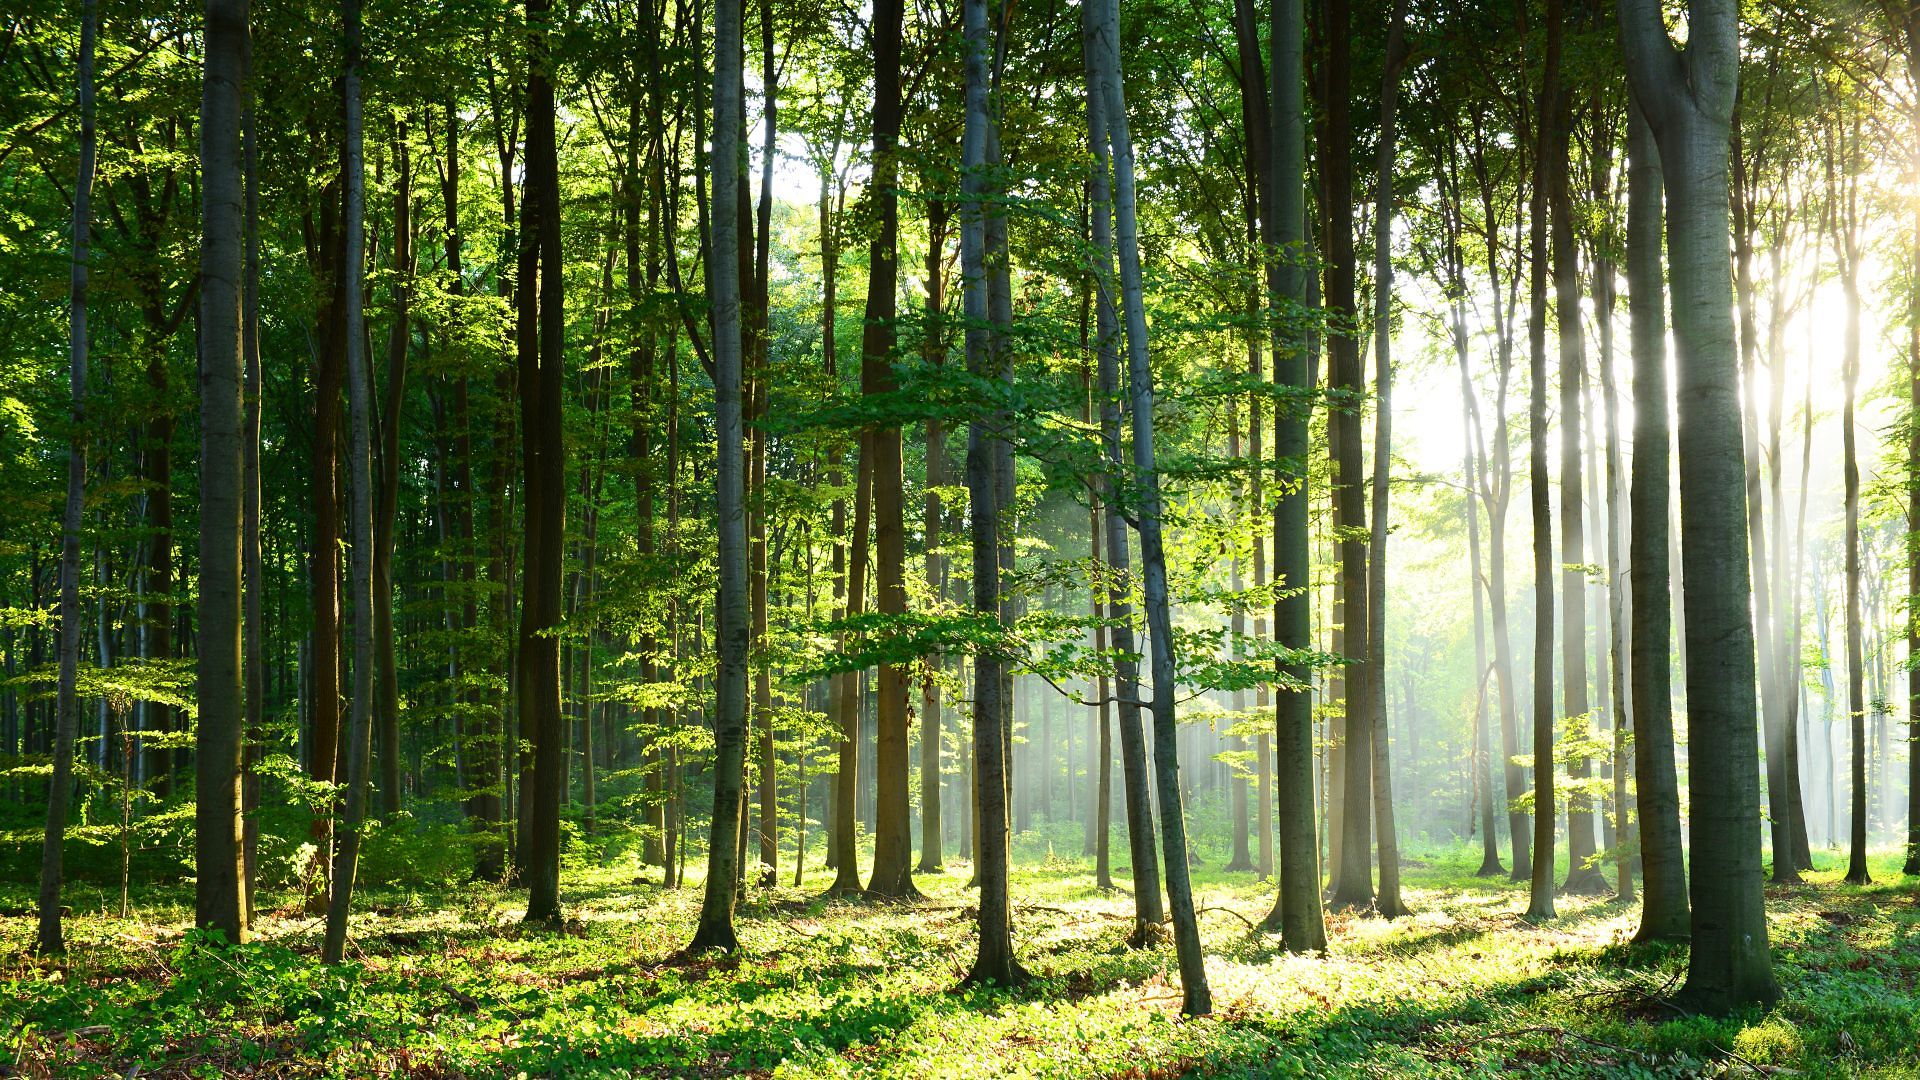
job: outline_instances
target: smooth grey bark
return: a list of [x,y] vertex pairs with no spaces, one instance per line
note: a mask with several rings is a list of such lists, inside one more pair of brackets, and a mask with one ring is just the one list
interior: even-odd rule
[[[742,168],[742,82],[743,14],[741,0],[716,0],[712,148],[711,254],[707,269],[712,308],[716,432],[718,440],[716,479],[719,571],[715,726],[714,797],[706,879],[698,927],[686,951],[694,953],[716,948],[731,952],[739,947],[733,924],[745,769],[749,618],[744,491],[744,451],[741,392],[742,366],[740,244],[737,198]],[[842,851],[843,861],[853,861],[852,851]]]
[[1083,12],[1083,44],[1089,136],[1093,162],[1090,189],[1090,220],[1095,287],[1097,378],[1104,465],[1100,493],[1107,580],[1104,601],[1108,640],[1114,652],[1114,688],[1118,700],[1117,723],[1120,735],[1127,834],[1135,901],[1134,923],[1127,942],[1135,947],[1149,946],[1164,937],[1164,918],[1145,732],[1143,727],[1130,573],[1131,553],[1125,507],[1131,490],[1124,454],[1119,348],[1120,332],[1115,293],[1117,286],[1113,253],[1107,103],[1096,72],[1095,57],[1101,48],[1095,18],[1090,8]]
[[1703,1012],[1719,1013],[1779,998],[1768,949],[1758,817],[1759,791],[1754,642],[1745,524],[1744,468],[1728,247],[1728,135],[1739,70],[1738,9],[1733,0],[1688,0],[1688,44],[1681,50],[1667,34],[1658,0],[1621,0],[1619,15],[1629,78],[1658,144],[1668,202],[1668,244],[1674,335],[1678,347],[1677,388],[1690,776],[1692,790],[1714,795],[1691,800],[1691,945],[1683,1002]]
[[343,301],[350,433],[347,484],[349,490],[350,588],[354,630],[346,758],[346,782],[341,823],[336,832],[332,876],[322,953],[327,964],[343,963],[360,843],[360,833],[367,811],[374,682],[372,398],[364,329],[365,191],[361,81],[361,0],[345,0],[346,50],[341,81],[345,116]]
[[[1867,772],[1866,714],[1869,707],[1864,685],[1861,581],[1860,488],[1856,425],[1856,404],[1861,352],[1861,298],[1858,285],[1859,249],[1851,206],[1832,215],[1833,238],[1846,305],[1842,375],[1845,391],[1842,420],[1844,491],[1845,600],[1845,645],[1847,660],[1850,769],[1849,861],[1845,879],[1850,884],[1868,884],[1871,880],[1866,851],[1870,842]],[[1834,182],[1835,162],[1828,156],[1828,184],[1836,203],[1852,203],[1852,190],[1843,199]]]
[[195,925],[221,933],[230,944],[247,940],[243,884],[244,878],[240,781],[244,716],[241,657],[243,508],[238,474],[243,458],[243,396],[244,158],[241,133],[249,61],[249,14],[246,0],[207,0],[204,79],[201,109],[201,361],[198,381],[201,411],[199,585],[196,619],[198,653],[195,836]]
[[73,785],[72,769],[79,722],[77,683],[81,633],[81,609],[78,595],[87,457],[86,426],[91,205],[97,147],[94,96],[94,57],[97,21],[95,0],[83,0],[75,87],[80,121],[79,161],[72,203],[69,302],[69,368],[71,428],[68,449],[66,498],[63,516],[60,567],[58,677],[52,769],[39,882],[36,951],[44,956],[64,953],[61,902],[64,843]]
[[1530,507],[1533,528],[1534,612],[1533,670],[1534,836],[1528,919],[1554,918],[1555,828],[1555,729],[1553,653],[1554,615],[1552,528],[1549,490],[1546,337],[1548,250],[1548,206],[1555,148],[1564,146],[1551,134],[1560,77],[1562,12],[1559,0],[1548,0],[1546,53],[1534,131],[1533,182],[1529,205],[1529,342],[1530,364],[1529,419]]
[[1393,803],[1389,740],[1385,704],[1386,642],[1386,564],[1391,462],[1392,379],[1391,326],[1393,294],[1392,227],[1394,212],[1393,175],[1400,76],[1408,51],[1404,35],[1406,0],[1395,0],[1386,47],[1386,69],[1383,75],[1375,195],[1376,232],[1374,258],[1375,432],[1367,566],[1366,675],[1373,715],[1372,746],[1373,815],[1380,874],[1375,906],[1379,914],[1390,919],[1410,914],[1400,895],[1399,853]]
[[1690,932],[1671,704],[1671,605],[1667,532],[1671,483],[1664,274],[1661,248],[1664,235],[1663,190],[1657,146],[1637,102],[1630,102],[1628,124],[1627,272],[1635,422],[1628,512],[1633,523],[1628,555],[1630,570],[1629,694],[1643,884],[1642,913],[1635,941],[1684,940]]
[[[1588,680],[1586,562],[1581,418],[1586,388],[1585,355],[1578,250],[1573,228],[1570,165],[1572,117],[1570,87],[1560,86],[1554,100],[1548,155],[1552,271],[1556,313],[1560,434],[1561,632],[1563,717],[1584,736],[1592,725]],[[1601,895],[1611,890],[1597,866],[1592,800],[1582,790],[1592,771],[1590,758],[1581,753],[1568,762],[1569,788],[1566,804],[1569,871],[1560,891],[1580,895]]]
[[383,818],[397,814],[401,807],[402,769],[399,728],[399,693],[393,605],[394,599],[393,560],[399,481],[399,431],[405,399],[411,326],[411,303],[415,263],[412,215],[411,164],[404,120],[397,119],[394,145],[396,169],[394,200],[392,316],[387,345],[387,381],[384,391],[384,404],[375,420],[379,448],[375,466],[375,503],[373,573],[376,670],[375,723],[378,743],[380,812]]
[[[975,649],[973,748],[977,826],[974,840],[980,896],[978,908],[978,951],[965,983],[1010,986],[1024,982],[1028,975],[1014,956],[1010,905],[1006,784],[1009,714],[1004,659],[995,645]],[[962,10],[965,59],[965,112],[962,153],[961,263],[966,355],[969,372],[980,385],[999,384],[1005,362],[997,320],[992,319],[987,202],[996,184],[989,175],[992,110],[989,68],[992,45],[988,23],[988,0],[964,0]],[[1005,613],[1001,601],[1000,464],[1010,416],[1002,401],[977,402],[970,425],[967,462],[974,611],[977,620],[1003,630]]]
[[[942,728],[940,687],[935,675],[942,665],[942,656],[933,651],[922,659],[920,727],[921,853],[916,869],[923,873],[938,873],[943,865],[942,820]],[[947,482],[945,420],[931,416],[925,423],[925,477],[923,511],[924,569],[928,596],[941,597],[944,581],[943,560],[939,553],[943,512],[939,488]],[[944,364],[942,317],[946,298],[945,258],[949,212],[946,204],[936,200],[928,205],[929,242],[926,257],[926,327],[922,358],[931,366]],[[803,829],[805,818],[803,812],[798,817]]]
[[1161,531],[1162,504],[1154,441],[1154,392],[1149,358],[1136,211],[1133,148],[1127,117],[1119,38],[1118,0],[1093,0],[1085,17],[1095,20],[1090,63],[1105,111],[1113,181],[1113,209],[1127,359],[1136,507],[1136,531],[1140,539],[1144,609],[1152,655],[1155,779],[1161,807],[1160,826],[1169,904],[1182,983],[1184,1016],[1203,1016],[1213,1011],[1192,894],[1180,784],[1174,695],[1177,673],[1172,637],[1170,601]]
[[[1279,488],[1273,511],[1274,575],[1279,586],[1273,609],[1274,641],[1301,657],[1315,646],[1311,616],[1311,555],[1308,476],[1309,426],[1314,379],[1310,356],[1310,334],[1299,317],[1308,306],[1312,281],[1306,214],[1306,121],[1303,0],[1275,0],[1272,16],[1272,80],[1274,241],[1267,267],[1273,384],[1284,393],[1274,407],[1274,455],[1289,482]],[[1296,953],[1325,951],[1327,945],[1322,904],[1315,802],[1314,720],[1310,668],[1297,661],[1277,664],[1274,753],[1275,813],[1279,829],[1278,894],[1266,924],[1280,926],[1284,948]]]

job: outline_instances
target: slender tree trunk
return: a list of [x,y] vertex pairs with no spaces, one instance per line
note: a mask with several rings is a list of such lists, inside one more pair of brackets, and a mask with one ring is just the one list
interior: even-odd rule
[[1143,572],[1143,605],[1151,644],[1156,783],[1161,803],[1160,825],[1169,903],[1183,989],[1183,1013],[1192,1017],[1213,1011],[1189,876],[1187,840],[1182,809],[1174,696],[1177,672],[1173,649],[1170,601],[1162,536],[1160,481],[1154,446],[1154,392],[1149,361],[1135,205],[1133,148],[1129,130],[1121,68],[1117,0],[1097,0],[1086,16],[1096,20],[1091,36],[1092,69],[1106,110],[1105,126],[1114,184],[1112,200],[1127,351],[1134,479],[1138,486],[1137,524]]
[[1555,714],[1553,700],[1554,574],[1548,455],[1546,328],[1548,257],[1548,203],[1554,173],[1553,154],[1564,146],[1552,133],[1559,94],[1562,13],[1560,0],[1547,0],[1546,54],[1534,135],[1533,183],[1529,205],[1530,499],[1532,521],[1535,607],[1533,692],[1534,772],[1535,787],[1533,860],[1528,919],[1554,918],[1555,830],[1556,809],[1554,752]]
[[[1587,742],[1592,723],[1588,681],[1586,563],[1581,419],[1586,388],[1585,357],[1577,240],[1574,234],[1570,182],[1572,99],[1570,87],[1556,86],[1547,141],[1548,189],[1559,369],[1560,499],[1563,711],[1575,737]],[[1592,800],[1584,792],[1592,761],[1580,752],[1568,762],[1570,789],[1566,800],[1569,872],[1560,890],[1574,895],[1598,895],[1612,891],[1597,867]]]
[[[249,13],[245,0],[208,0],[201,116],[202,286],[200,291],[203,344],[199,377],[201,440],[199,589],[196,616],[198,658],[195,822],[196,926],[221,933],[230,944],[247,941],[240,790],[244,713],[241,660],[243,511],[238,471],[243,458],[244,163],[242,121],[249,67]],[[69,625],[78,634],[77,610]]]
[[[942,730],[940,688],[936,677],[942,658],[936,651],[923,658],[920,718],[921,822],[921,853],[917,869],[921,873],[938,873],[942,868]],[[943,558],[938,551],[941,542],[942,504],[939,488],[947,482],[945,453],[946,431],[943,418],[931,417],[925,422],[926,464],[923,524],[926,587],[930,599],[942,596]],[[936,199],[928,204],[929,238],[926,261],[926,327],[922,360],[931,368],[944,363],[942,319],[946,298],[945,255],[950,211],[946,203]]]
[[[88,291],[90,262],[91,197],[96,156],[94,108],[94,52],[97,20],[95,0],[84,0],[82,7],[76,93],[81,126],[78,170],[74,192],[70,259],[69,332],[71,430],[68,444],[67,485],[62,531],[59,611],[60,633],[54,747],[39,885],[36,951],[46,956],[64,953],[61,900],[64,843],[73,784],[72,768],[79,723],[78,676],[81,630],[79,583],[87,452]],[[236,98],[244,93],[244,82],[234,87]]]
[[393,621],[394,591],[393,571],[394,533],[399,481],[399,430],[405,398],[410,328],[410,305],[414,264],[411,207],[411,166],[404,120],[398,122],[395,141],[396,179],[394,198],[394,246],[393,322],[389,331],[385,399],[378,425],[380,439],[378,488],[373,559],[375,600],[373,616],[377,664],[376,707],[379,745],[381,813],[384,817],[399,813],[401,798],[398,679]]
[[1381,134],[1376,173],[1374,311],[1376,355],[1376,420],[1368,552],[1366,672],[1373,715],[1371,759],[1375,827],[1380,873],[1376,910],[1384,917],[1395,918],[1410,914],[1400,895],[1399,860],[1385,704],[1386,643],[1386,562],[1391,462],[1392,377],[1391,328],[1393,293],[1392,241],[1395,125],[1401,71],[1407,55],[1404,33],[1407,0],[1396,0],[1388,37],[1386,70],[1382,83]]
[[1127,507],[1121,502],[1126,468],[1121,430],[1120,335],[1113,253],[1107,99],[1101,88],[1095,60],[1102,45],[1092,9],[1083,10],[1083,47],[1087,84],[1087,109],[1093,164],[1090,198],[1096,293],[1096,349],[1104,465],[1099,496],[1103,509],[1106,581],[1104,603],[1109,642],[1115,654],[1113,689],[1117,698],[1128,840],[1136,914],[1127,943],[1141,949],[1162,939],[1164,916],[1144,726],[1142,721],[1133,607],[1130,592],[1122,583],[1128,579],[1131,549],[1127,536]]
[[[857,840],[861,711],[861,673],[845,672],[836,677],[845,680],[838,698],[840,739],[838,748],[839,768],[834,787],[834,844],[838,852],[835,880],[826,893],[830,896],[847,896],[861,894]],[[847,574],[845,617],[860,614],[864,606],[870,554],[869,540],[873,461],[866,432],[859,437],[852,548]]]
[[1644,885],[1641,921],[1635,941],[1682,940],[1690,931],[1671,705],[1671,606],[1667,532],[1670,491],[1665,297],[1661,244],[1664,233],[1662,176],[1657,146],[1636,98],[1630,105],[1628,122],[1629,184],[1627,264],[1635,404],[1630,509],[1633,526],[1628,557],[1631,568],[1630,689],[1636,798]]
[[[242,654],[246,723],[242,784],[244,907],[250,929],[256,922],[255,889],[258,877],[259,812],[261,801],[261,779],[257,770],[268,742],[265,727],[266,672],[264,596],[266,578],[262,547],[261,433],[263,400],[260,357],[259,310],[260,253],[256,122],[258,111],[249,93],[245,106],[243,136],[245,241],[242,326],[245,408],[243,419],[243,522],[242,555],[244,628]],[[101,766],[105,766],[107,730],[102,725]],[[108,659],[103,625],[100,664],[105,667]],[[251,87],[251,48],[249,42],[247,78]]]
[[360,831],[366,817],[374,683],[374,638],[372,414],[372,388],[366,353],[363,301],[365,203],[361,82],[361,0],[345,0],[346,46],[342,81],[346,132],[343,285],[350,430],[349,467],[351,562],[350,582],[354,629],[344,811],[334,850],[332,879],[322,953],[327,964],[343,963],[360,842]]
[[718,660],[716,674],[714,793],[707,877],[697,930],[687,952],[696,953],[715,948],[730,952],[739,948],[733,925],[737,851],[744,783],[749,622],[743,468],[741,294],[737,268],[740,242],[736,195],[742,172],[742,74],[743,14],[740,0],[715,0],[715,60],[711,170],[713,189],[709,275],[712,311],[716,430],[718,441],[716,492],[719,535]]
[[[1027,974],[1014,957],[1008,879],[1005,782],[1008,715],[1002,659],[995,647],[976,648],[975,663],[973,752],[978,810],[976,875],[980,884],[978,953],[966,983],[1008,986],[1025,981]],[[966,351],[969,374],[982,383],[998,379],[1008,357],[997,348],[1000,336],[990,328],[987,203],[991,187],[987,175],[993,119],[989,73],[991,49],[987,0],[962,0],[965,61],[965,116],[963,142],[961,252]],[[1003,617],[1000,600],[999,443],[1007,438],[1008,411],[982,401],[970,425],[967,470],[970,504],[974,613],[980,621],[999,624]]]
[[[1292,474],[1278,492],[1273,513],[1274,575],[1282,589],[1273,605],[1274,638],[1279,645],[1304,652],[1315,645],[1311,620],[1311,551],[1306,461],[1309,448],[1310,395],[1315,381],[1309,352],[1310,329],[1283,317],[1290,304],[1305,308],[1312,289],[1306,210],[1305,169],[1306,122],[1303,0],[1276,0],[1272,13],[1273,233],[1266,273],[1272,334],[1270,351],[1273,384],[1290,389],[1291,400],[1277,400],[1274,413],[1274,454]],[[1266,923],[1280,927],[1284,948],[1296,954],[1326,949],[1315,815],[1315,768],[1311,673],[1303,664],[1280,664],[1275,674],[1283,680],[1276,696],[1274,749],[1276,802],[1279,836],[1278,896]]]

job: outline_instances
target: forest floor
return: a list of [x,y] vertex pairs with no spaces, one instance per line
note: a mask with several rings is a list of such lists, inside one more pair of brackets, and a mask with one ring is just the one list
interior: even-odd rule
[[444,892],[371,890],[356,921],[351,963],[333,970],[317,963],[319,928],[290,897],[264,917],[261,942],[235,952],[204,949],[188,931],[189,886],[124,920],[101,913],[118,902],[83,884],[71,890],[70,955],[58,966],[31,957],[30,882],[0,884],[0,1076],[63,1077],[933,1076],[1164,1077],[1226,1075],[1314,1076],[1920,1076],[1920,903],[1890,856],[1876,861],[1876,887],[1841,886],[1836,869],[1813,873],[1807,885],[1768,890],[1773,947],[1785,999],[1773,1010],[1723,1021],[1682,1015],[1662,1001],[1683,972],[1685,949],[1627,946],[1638,909],[1617,902],[1563,898],[1556,921],[1527,924],[1524,885],[1472,877],[1478,851],[1452,849],[1409,861],[1406,898],[1416,914],[1401,920],[1331,916],[1329,957],[1291,958],[1250,927],[1269,910],[1273,890],[1248,874],[1198,873],[1216,1015],[1183,1021],[1171,948],[1134,952],[1123,945],[1131,899],[1097,891],[1083,865],[1056,860],[1015,874],[1016,944],[1035,981],[1019,991],[956,991],[975,940],[964,865],[916,879],[927,900],[911,905],[823,903],[817,889],[754,891],[740,915],[741,956],[682,962],[671,956],[691,935],[700,891],[636,883],[633,868],[571,868],[563,889],[574,917],[562,931],[522,929],[514,893],[479,886]]

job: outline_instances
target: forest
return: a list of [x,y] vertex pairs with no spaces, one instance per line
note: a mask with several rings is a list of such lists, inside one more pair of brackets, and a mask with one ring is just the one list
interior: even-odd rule
[[1920,70],[1920,5],[1889,0],[7,0],[0,33],[0,1077],[1687,1077],[1920,1075]]

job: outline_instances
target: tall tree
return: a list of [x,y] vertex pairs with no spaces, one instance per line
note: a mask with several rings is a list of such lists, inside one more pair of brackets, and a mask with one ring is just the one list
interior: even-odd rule
[[322,955],[331,964],[343,963],[360,843],[360,833],[367,811],[374,683],[374,504],[372,457],[372,393],[364,323],[365,207],[364,131],[361,72],[361,0],[344,0],[345,48],[341,81],[345,130],[344,179],[344,320],[349,408],[350,580],[354,632],[343,818],[335,841],[332,876]]
[[243,520],[240,475],[243,456],[242,346],[244,250],[244,159],[241,131],[249,65],[249,13],[246,0],[208,0],[201,119],[201,352],[199,387],[201,421],[199,583],[196,617],[198,645],[195,842],[195,922],[200,927],[218,932],[231,944],[243,943],[248,937],[242,884],[244,879],[240,785],[244,715],[241,658],[242,585],[241,542]]
[[[975,844],[980,898],[977,911],[978,951],[966,983],[1013,986],[1029,977],[1014,955],[1008,875],[1006,776],[1008,762],[1006,734],[1011,722],[999,643],[976,646],[972,745],[977,813]],[[995,185],[989,170],[991,125],[995,123],[989,72],[993,44],[988,23],[988,0],[962,0],[965,106],[962,152],[961,256],[966,355],[969,374],[982,386],[998,382],[1007,357],[998,350],[1001,338],[990,324],[987,206]],[[967,468],[975,618],[982,623],[1002,630],[998,453],[995,443],[1008,439],[1009,414],[1002,404],[986,400],[977,403],[969,429]]]
[[1160,478],[1155,449],[1154,390],[1149,360],[1135,194],[1134,155],[1127,114],[1120,52],[1118,0],[1095,0],[1086,17],[1096,18],[1092,67],[1106,114],[1106,133],[1113,179],[1113,210],[1127,360],[1137,523],[1143,573],[1143,603],[1152,655],[1155,770],[1168,897],[1183,988],[1183,1013],[1190,1016],[1209,1014],[1212,1009],[1191,886],[1177,752],[1178,730],[1175,713],[1177,662],[1174,652],[1166,562],[1163,547]]
[[1849,854],[1846,882],[1865,885],[1871,882],[1866,853],[1870,842],[1866,720],[1869,706],[1864,675],[1861,532],[1860,527],[1860,479],[1856,427],[1856,406],[1861,354],[1861,298],[1859,286],[1860,247],[1857,226],[1857,166],[1858,126],[1841,117],[1831,121],[1826,165],[1829,197],[1833,204],[1828,216],[1846,307],[1842,376],[1845,390],[1842,420],[1844,491],[1845,595],[1845,649],[1847,661],[1850,813]]
[[1554,571],[1548,451],[1546,336],[1548,256],[1548,205],[1554,172],[1553,155],[1564,147],[1551,131],[1559,93],[1563,19],[1561,0],[1547,0],[1545,56],[1533,136],[1533,180],[1528,211],[1529,243],[1529,339],[1530,361],[1529,424],[1530,505],[1533,528],[1534,606],[1533,732],[1534,736],[1534,835],[1528,918],[1541,919],[1554,917],[1555,833],[1555,770],[1554,757],[1555,711],[1553,705]]
[[[742,73],[743,17],[741,0],[715,0],[715,52],[711,162],[712,189],[709,276],[717,449],[716,485],[719,579],[714,726],[714,797],[706,881],[697,929],[687,951],[739,948],[733,924],[739,836],[744,793],[749,615],[748,611],[741,386],[742,356],[737,193],[742,171]],[[842,849],[842,860],[852,860],[851,850]]]
[[[1318,27],[1317,105],[1322,114],[1317,126],[1325,306],[1335,324],[1357,318],[1351,103],[1352,21],[1350,0],[1321,0]],[[1340,608],[1345,650],[1364,656],[1368,612],[1366,560],[1368,540],[1360,411],[1366,390],[1358,342],[1349,330],[1328,336],[1330,407],[1328,425],[1335,541],[1339,556]],[[1373,703],[1365,672],[1347,672],[1345,711],[1339,748],[1345,768],[1329,800],[1340,799],[1339,842],[1330,902],[1337,909],[1367,909],[1374,903],[1371,848]]]
[[1655,0],[1621,0],[1619,16],[1629,78],[1658,146],[1667,201],[1667,237],[1677,369],[1682,561],[1691,786],[1715,796],[1691,800],[1691,948],[1683,1000],[1703,1011],[1718,1013],[1779,997],[1768,950],[1760,846],[1754,643],[1745,537],[1744,470],[1728,257],[1728,138],[1739,67],[1738,9],[1733,0],[1688,0],[1686,46],[1674,44]]
[[532,745],[531,769],[524,772],[522,799],[526,845],[520,861],[529,892],[527,922],[559,922],[560,809],[565,799],[565,725],[561,701],[560,633],[562,622],[566,460],[562,437],[564,338],[565,331],[553,47],[557,15],[547,0],[529,0],[526,12],[528,63],[526,90],[526,192],[522,208],[522,234],[518,313],[522,321],[518,356],[524,511],[521,614],[518,641],[518,713],[522,738]]
[[1385,704],[1386,648],[1386,562],[1392,443],[1392,374],[1391,341],[1393,297],[1392,234],[1394,210],[1394,168],[1396,124],[1402,70],[1409,52],[1405,36],[1406,0],[1396,0],[1388,32],[1386,66],[1382,81],[1379,142],[1375,182],[1375,217],[1378,233],[1374,252],[1375,434],[1367,560],[1366,678],[1370,685],[1368,700],[1373,707],[1371,768],[1373,775],[1373,813],[1380,871],[1376,909],[1383,917],[1394,918],[1410,914],[1400,895],[1399,860]]
[[[1588,681],[1586,539],[1584,524],[1582,417],[1587,381],[1578,247],[1574,233],[1570,175],[1574,89],[1563,80],[1556,83],[1550,115],[1542,118],[1548,145],[1546,161],[1557,343],[1560,435],[1561,631],[1563,713],[1577,751],[1568,760],[1569,786],[1566,801],[1569,870],[1560,890],[1566,893],[1596,895],[1611,891],[1594,861],[1597,850],[1591,797],[1585,793],[1592,760],[1576,746],[1587,742],[1592,723]],[[1557,22],[1548,34],[1560,35]]]
[[1690,931],[1674,745],[1671,686],[1671,603],[1667,537],[1670,491],[1665,293],[1661,245],[1664,234],[1662,173],[1657,146],[1637,100],[1630,97],[1628,125],[1628,210],[1627,267],[1634,406],[1630,517],[1634,524],[1628,556],[1631,567],[1630,692],[1636,802],[1644,886],[1637,941],[1682,940]]
[[60,570],[58,679],[53,757],[39,885],[36,950],[45,956],[64,953],[61,897],[64,846],[72,787],[73,758],[79,723],[78,677],[81,625],[78,581],[81,570],[80,534],[83,523],[87,452],[88,287],[91,256],[91,203],[97,147],[95,123],[94,60],[97,21],[95,0],[83,0],[76,72],[76,103],[80,121],[79,161],[73,200],[68,309],[71,428],[68,441],[66,501],[63,515]]
[[1123,400],[1120,385],[1120,328],[1112,232],[1110,144],[1107,137],[1109,105],[1098,75],[1099,23],[1090,9],[1083,9],[1082,41],[1087,90],[1086,103],[1092,162],[1089,202],[1094,273],[1097,386],[1104,465],[1098,494],[1102,509],[1105,591],[1101,598],[1108,642],[1115,656],[1113,686],[1121,744],[1125,813],[1134,892],[1134,923],[1127,942],[1138,949],[1161,941],[1164,935],[1164,916],[1144,726],[1142,721],[1134,612],[1129,578],[1131,550],[1123,504],[1127,474],[1122,429]]
[[1275,700],[1275,781],[1279,842],[1278,893],[1268,924],[1278,923],[1286,950],[1297,953],[1323,951],[1326,947],[1314,798],[1313,703],[1309,670],[1300,659],[1315,644],[1311,619],[1311,553],[1307,463],[1313,377],[1304,322],[1286,316],[1307,306],[1311,288],[1305,177],[1306,124],[1304,0],[1276,0],[1272,10],[1273,244],[1267,255],[1268,316],[1272,321],[1272,380],[1278,393],[1274,414],[1274,455],[1292,474],[1279,488],[1272,519],[1276,586],[1273,615],[1275,641],[1297,659],[1276,665],[1280,680]]
[[[881,397],[898,392],[893,353],[897,343],[898,241],[898,142],[901,123],[901,58],[904,0],[878,0],[873,15],[875,98],[873,113],[874,171],[870,192],[879,220],[869,251],[869,282],[862,348],[862,384],[864,393]],[[877,681],[876,800],[875,857],[867,892],[884,897],[917,897],[912,880],[912,844],[909,793],[909,667],[899,663],[881,663]],[[886,421],[867,435],[874,457],[873,481],[876,560],[876,604],[879,615],[900,619],[906,614],[902,430],[898,422]]]

